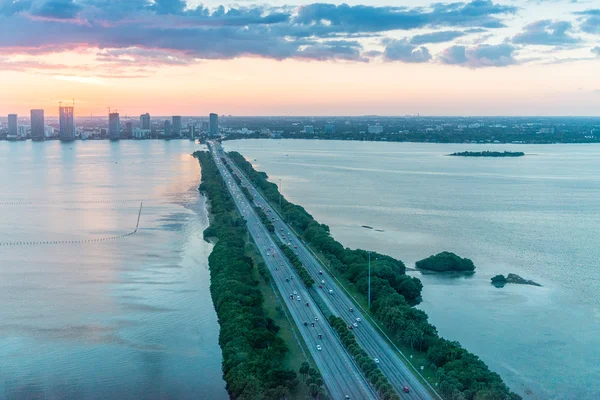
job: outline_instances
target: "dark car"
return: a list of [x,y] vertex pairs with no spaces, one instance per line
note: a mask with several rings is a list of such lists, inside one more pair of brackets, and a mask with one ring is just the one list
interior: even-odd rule
[[405,387],[404,385],[403,390],[405,393],[409,393],[410,391],[408,387],[406,385]]

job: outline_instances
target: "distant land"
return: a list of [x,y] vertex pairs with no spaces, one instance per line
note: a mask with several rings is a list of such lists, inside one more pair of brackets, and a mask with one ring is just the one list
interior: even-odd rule
[[466,151],[462,152],[456,152],[448,155],[450,156],[471,157],[521,157],[526,154],[523,152],[519,152],[503,151],[505,152],[489,151],[476,152],[470,151]]

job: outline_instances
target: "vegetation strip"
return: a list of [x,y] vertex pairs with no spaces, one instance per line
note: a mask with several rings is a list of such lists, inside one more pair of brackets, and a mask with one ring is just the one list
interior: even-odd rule
[[219,342],[223,355],[222,368],[227,390],[231,398],[242,399],[279,399],[289,397],[290,393],[299,383],[295,372],[281,367],[288,349],[283,340],[276,335],[280,328],[267,316],[263,305],[264,299],[253,276],[254,262],[245,253],[246,224],[239,214],[213,159],[207,152],[195,152],[194,156],[199,159],[202,171],[202,181],[199,190],[208,196],[210,203],[211,223],[204,233],[204,238],[215,237],[217,241],[209,258],[209,266],[211,278],[211,295],[220,324]]
[[358,344],[354,335],[348,328],[343,319],[332,315],[328,319],[330,324],[335,330],[346,348],[369,381],[377,390],[382,399],[391,400],[401,399],[386,377],[378,367],[376,362],[368,356],[362,347]]
[[310,275],[299,259],[289,247],[282,243],[278,241],[278,245],[290,262],[302,280],[305,285],[310,289],[315,282]]
[[[427,313],[413,307],[420,301],[422,285],[419,279],[410,277],[405,274],[405,265],[400,261],[386,255],[371,252],[371,295],[372,301],[371,312],[375,319],[388,329],[394,342],[411,347],[412,349],[423,353],[435,374],[439,392],[444,399],[477,400],[491,399],[508,400],[521,399],[519,395],[511,393],[498,374],[489,370],[486,364],[476,356],[460,346],[459,342],[452,342],[440,337],[435,327],[428,322]],[[229,156],[246,176],[275,208],[281,200],[280,214],[305,241],[322,253],[333,271],[353,285],[364,297],[367,293],[368,279],[366,267],[369,253],[363,250],[345,248],[331,237],[328,226],[317,222],[304,208],[289,202],[281,196],[276,185],[268,181],[266,173],[256,171],[242,155],[232,151]]]

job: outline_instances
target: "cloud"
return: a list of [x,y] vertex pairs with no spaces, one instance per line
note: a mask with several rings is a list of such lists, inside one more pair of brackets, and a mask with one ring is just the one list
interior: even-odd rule
[[362,47],[358,42],[352,41],[326,41],[328,42],[317,43],[302,47],[297,52],[295,56],[296,58],[321,61],[334,60],[342,60],[363,62],[367,62],[370,60],[362,55],[361,54]]
[[299,7],[297,16],[294,21],[299,24],[308,25],[324,31],[347,32],[380,32],[392,30],[406,30],[425,27],[459,26],[496,28],[505,26],[497,16],[516,13],[517,7],[495,4],[490,0],[475,0],[468,3],[433,4],[432,8],[426,11],[422,8],[411,9],[404,7],[378,7],[361,5],[351,6],[344,4],[339,5],[320,3],[311,4]]
[[592,47],[591,52],[594,54],[599,57],[600,57],[600,46],[597,46],[593,48]]
[[582,21],[580,25],[580,29],[584,32],[592,34],[600,34],[600,9],[590,9],[585,11],[575,12],[576,15],[582,16]]
[[471,68],[498,67],[513,65],[519,63],[513,58],[516,48],[509,44],[501,44],[499,45],[480,45],[469,47],[455,45],[444,50],[437,58],[442,64],[466,66]]
[[83,8],[81,5],[76,3],[72,0],[48,0],[31,10],[31,15],[52,19],[74,19]]
[[516,35],[512,38],[512,42],[516,44],[537,45],[560,46],[564,46],[576,44],[581,42],[581,39],[573,36],[568,33],[573,29],[571,23],[566,21],[562,21],[540,20],[525,26],[524,31],[521,33]]
[[399,40],[388,40],[383,55],[385,61],[398,61],[410,63],[421,63],[429,61],[432,58],[430,53],[426,47],[418,47],[414,45],[406,38]]
[[465,33],[460,31],[440,31],[419,35],[413,36],[410,42],[413,44],[418,45],[430,43],[441,43],[451,41],[457,38],[465,35]]

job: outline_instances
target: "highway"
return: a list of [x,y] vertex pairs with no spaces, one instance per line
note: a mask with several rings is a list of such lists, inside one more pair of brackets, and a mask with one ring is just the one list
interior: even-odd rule
[[[255,199],[272,221],[277,235],[284,243],[288,243],[293,247],[296,254],[311,276],[322,288],[317,290],[321,299],[326,303],[333,314],[343,318],[350,326],[355,323],[359,326],[353,329],[358,343],[367,353],[370,357],[379,359],[379,366],[402,398],[411,399],[427,399],[440,398],[435,391],[427,389],[397,354],[392,347],[381,334],[360,311],[361,307],[351,299],[351,296],[335,283],[334,279],[312,253],[287,225],[233,162],[230,162],[231,166]],[[405,387],[409,388],[409,393],[404,392]],[[334,291],[331,295],[330,290]]]
[[220,159],[220,147],[209,142],[209,147],[219,170],[225,181],[238,209],[247,222],[248,230],[253,239],[271,274],[282,299],[287,302],[287,307],[323,378],[325,384],[332,398],[336,400],[353,399],[377,399],[376,394],[360,372],[358,368],[341,343],[321,312],[311,298],[306,288],[285,256],[276,244],[263,224],[252,206]]

